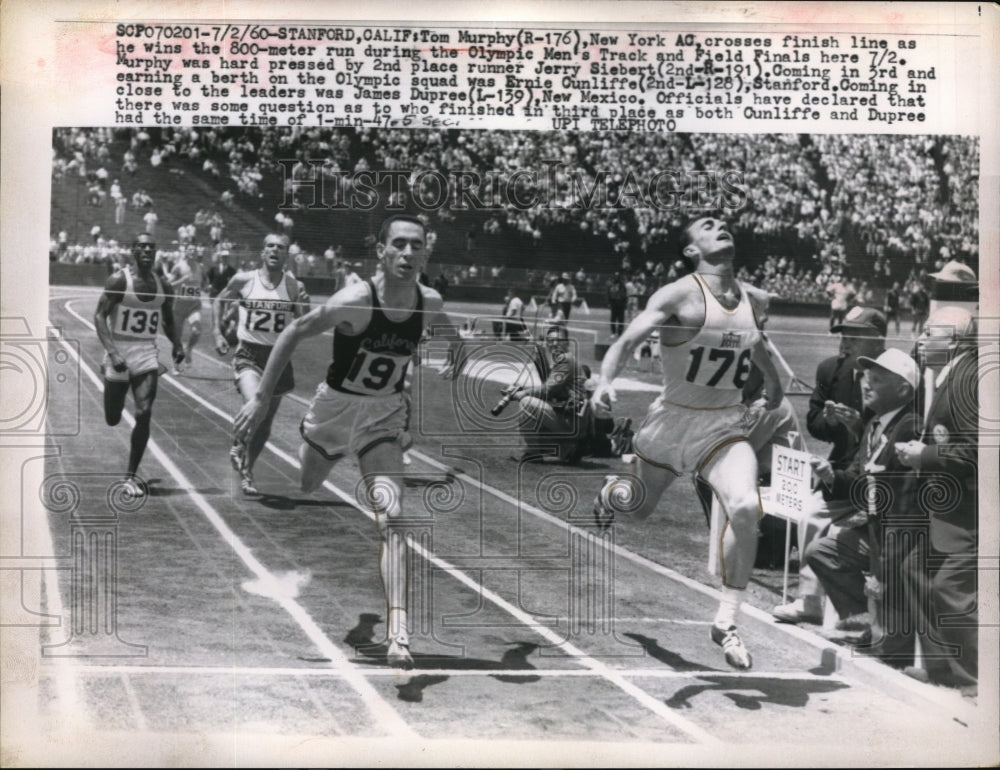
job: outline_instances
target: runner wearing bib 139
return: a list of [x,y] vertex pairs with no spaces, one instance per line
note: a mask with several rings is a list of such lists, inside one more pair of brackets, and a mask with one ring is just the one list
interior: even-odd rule
[[159,367],[156,339],[160,330],[172,340],[175,365],[184,359],[184,352],[174,323],[171,287],[157,276],[154,269],[156,247],[151,236],[144,233],[137,236],[131,247],[136,269],[125,267],[108,278],[94,314],[95,330],[105,350],[103,367],[105,420],[110,427],[120,423],[129,389],[133,393],[135,423],[130,438],[130,451],[125,481],[127,494],[137,497],[147,494],[146,484],[137,478],[137,471],[149,439],[152,409],[157,390]]

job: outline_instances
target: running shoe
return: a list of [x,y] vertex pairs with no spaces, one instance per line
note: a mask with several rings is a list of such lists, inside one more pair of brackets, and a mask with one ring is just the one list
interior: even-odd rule
[[258,495],[259,493],[255,485],[252,473],[249,468],[243,467],[240,471],[240,484],[241,490],[244,495]]
[[127,498],[140,499],[146,496],[148,492],[146,485],[133,477],[124,479],[122,489],[124,494]]
[[611,485],[618,481],[619,477],[614,475],[610,475],[605,477],[604,483],[595,498],[593,508],[595,524],[601,531],[606,531],[614,524],[615,518],[615,514],[613,509],[605,503],[606,493]]
[[387,662],[391,667],[403,669],[412,669],[414,666],[414,661],[410,652],[408,640],[403,637],[395,637],[389,643],[386,658]]
[[739,633],[734,625],[726,629],[713,625],[711,629],[711,638],[714,643],[722,647],[728,664],[736,669],[749,670],[752,666],[752,657],[744,645]]

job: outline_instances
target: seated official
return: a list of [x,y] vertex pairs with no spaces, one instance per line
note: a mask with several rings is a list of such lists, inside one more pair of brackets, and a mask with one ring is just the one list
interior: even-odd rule
[[923,668],[906,670],[913,677],[963,689],[965,695],[975,695],[978,679],[978,449],[979,381],[983,371],[979,365],[976,322],[969,312],[956,306],[942,306],[927,319],[922,337],[918,341],[918,357],[934,378],[934,391],[927,408],[923,434],[916,440],[898,445],[895,450],[901,463],[917,471],[917,503],[929,517],[929,545],[911,550],[901,569],[907,589],[906,598],[918,618]]
[[913,623],[907,620],[900,573],[901,565],[924,524],[916,514],[913,497],[915,477],[896,457],[895,444],[912,440],[918,435],[919,419],[914,402],[920,379],[917,363],[904,352],[891,348],[875,359],[859,356],[858,363],[862,370],[862,396],[864,407],[874,415],[866,422],[855,458],[846,469],[834,470],[828,460],[813,458],[813,470],[831,498],[850,499],[856,512],[832,525],[825,535],[810,543],[804,556],[839,614],[838,630],[858,633],[857,641],[862,642],[870,630],[873,642],[867,650],[900,669],[912,664],[914,652]]
[[564,327],[555,326],[548,329],[545,336],[545,346],[549,361],[548,376],[540,386],[520,386],[509,394],[511,399],[519,402],[521,415],[520,428],[527,450],[518,460],[528,462],[541,462],[545,456],[557,456],[560,462],[576,462],[587,451],[589,426],[589,394],[587,383],[591,375],[589,368],[579,363],[571,351],[568,333]]

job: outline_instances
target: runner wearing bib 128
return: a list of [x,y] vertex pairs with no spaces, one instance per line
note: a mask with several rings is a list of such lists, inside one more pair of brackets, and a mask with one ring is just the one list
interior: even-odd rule
[[[254,399],[274,345],[282,331],[296,318],[308,310],[309,298],[302,284],[285,269],[289,240],[282,234],[270,233],[264,239],[261,267],[251,271],[241,271],[232,277],[224,290],[214,299],[213,316],[217,324],[224,324],[226,316],[225,302],[238,302],[237,348],[233,356],[234,372],[237,387],[245,403]],[[283,367],[270,399],[267,413],[259,428],[245,443],[235,437],[230,453],[231,463],[240,476],[240,485],[244,495],[258,494],[252,472],[254,464],[269,436],[272,423],[282,396],[295,387],[291,363]],[[216,350],[226,350],[225,329],[216,328]]]

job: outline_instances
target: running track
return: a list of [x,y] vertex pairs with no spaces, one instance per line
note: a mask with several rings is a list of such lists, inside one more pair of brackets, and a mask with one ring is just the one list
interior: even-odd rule
[[[145,504],[100,530],[114,535],[116,601],[92,611],[75,578],[82,569],[71,538],[81,536],[64,509],[52,504],[45,524],[56,568],[45,569],[41,612],[59,620],[40,629],[39,688],[31,706],[41,734],[56,736],[20,756],[80,764],[80,736],[87,735],[86,756],[106,758],[113,764],[591,764],[770,764],[870,762],[954,763],[963,751],[979,758],[983,714],[951,693],[923,686],[801,629],[774,624],[764,612],[745,609],[742,630],[756,660],[753,672],[734,672],[707,638],[716,598],[713,589],[673,572],[660,549],[626,548],[592,532],[579,510],[562,502],[569,489],[592,490],[595,479],[521,476],[513,495],[490,483],[491,468],[455,473],[456,458],[420,447],[407,468],[407,509],[413,511],[414,671],[392,671],[384,663],[382,594],[376,569],[377,540],[370,513],[354,501],[358,478],[354,463],[341,463],[316,495],[302,495],[297,488],[297,422],[326,362],[328,341],[317,340],[296,352],[298,388],[281,407],[272,439],[258,463],[257,482],[270,496],[242,498],[227,459],[230,419],[239,405],[227,361],[218,361],[204,340],[190,373],[161,376],[151,439],[141,470],[153,490]],[[79,363],[81,432],[60,442],[59,453],[46,462],[48,493],[66,479],[81,491],[77,512],[106,512],[105,496],[126,461],[129,427],[108,428],[101,417],[100,346],[89,326],[96,293],[54,289],[50,317],[77,346],[52,343]],[[53,398],[51,420],[76,405]],[[90,628],[95,613],[111,635]]]

